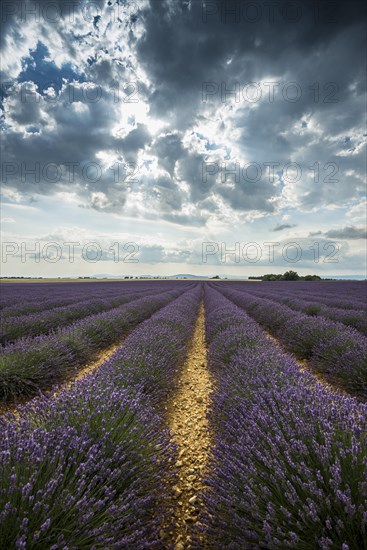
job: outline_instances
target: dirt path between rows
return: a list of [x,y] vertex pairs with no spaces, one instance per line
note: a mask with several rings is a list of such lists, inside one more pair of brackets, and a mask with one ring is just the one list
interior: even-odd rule
[[[281,342],[266,329],[263,327],[261,327],[262,329],[265,333],[268,339],[272,341],[279,351],[292,357],[295,362],[298,366],[300,371],[303,371],[308,370],[311,374],[311,371],[308,366],[308,361],[305,359],[298,359],[293,353],[289,352]],[[314,372],[312,374],[315,376]]]
[[172,511],[175,529],[169,533],[169,544],[173,544],[175,550],[185,550],[191,548],[189,530],[192,525],[196,523],[200,509],[198,495],[204,488],[202,479],[206,469],[212,436],[209,428],[207,415],[210,403],[210,395],[213,385],[206,361],[205,318],[204,304],[202,299],[192,341],[186,362],[183,367],[177,390],[167,405],[167,423],[173,435],[174,440],[178,446],[178,460],[175,465],[178,473],[178,479],[176,484],[173,488]]
[[74,383],[83,378],[97,369],[113,355],[124,343],[126,336],[120,341],[110,346],[97,354],[96,359],[87,364],[80,370],[77,373],[72,379],[67,381],[65,385],[68,390],[72,385]]
[[336,393],[345,397],[350,397],[350,394],[343,389],[332,384],[320,373],[315,372],[310,368],[309,363],[307,359],[298,359],[294,353],[288,351],[282,343],[267,330],[262,327],[266,335],[275,345],[282,353],[291,356],[299,368],[300,372],[304,372],[305,371],[312,375],[318,383],[322,385],[325,389],[332,393]]
[[[72,377],[59,385],[56,391],[53,391],[52,396],[55,397],[64,389],[70,389],[73,384],[84,377],[97,369],[113,355],[124,343],[126,336],[122,340],[99,352],[94,360],[88,363]],[[11,402],[9,403],[0,403],[0,416],[10,413],[16,416],[14,417],[19,417],[21,412],[22,406],[29,402],[37,396],[31,398],[18,399],[20,400],[16,403]],[[48,395],[47,391],[46,395]]]

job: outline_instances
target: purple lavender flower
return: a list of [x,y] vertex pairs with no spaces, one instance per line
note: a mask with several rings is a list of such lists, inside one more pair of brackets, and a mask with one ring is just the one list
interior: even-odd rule
[[[175,450],[171,442],[171,436],[154,404],[174,385],[176,372],[186,352],[186,346],[193,331],[201,295],[201,285],[191,284],[180,288],[174,300],[165,298],[166,305],[138,327],[126,340],[124,347],[101,366],[100,370],[87,376],[54,398],[37,397],[26,405],[19,419],[9,417],[0,419],[0,467],[4,478],[0,490],[0,529],[3,547],[29,548],[133,548],[140,549],[164,547],[160,534],[162,523],[169,526],[171,521],[170,512],[163,507],[164,497],[175,480],[170,468]],[[155,304],[161,303],[162,295],[158,295]]]
[[[201,517],[202,526],[198,531],[210,548],[303,548],[307,549],[347,547],[354,550],[366,547],[367,473],[367,407],[353,398],[347,398],[327,390],[308,372],[301,371],[292,357],[281,352],[253,320],[242,310],[218,292],[211,285],[206,287],[207,336],[209,345],[209,364],[216,381],[212,412],[212,427],[215,432],[215,441],[206,488],[202,495],[206,508]],[[233,321],[234,330],[226,322],[231,316]],[[194,547],[201,548],[198,535]]]

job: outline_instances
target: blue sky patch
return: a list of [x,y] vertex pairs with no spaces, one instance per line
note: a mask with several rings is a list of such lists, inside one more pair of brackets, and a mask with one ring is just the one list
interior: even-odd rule
[[18,82],[23,82],[32,81],[37,85],[38,91],[42,94],[49,87],[53,87],[58,93],[62,86],[63,78],[70,82],[75,80],[81,82],[85,81],[81,74],[76,72],[70,63],[65,64],[59,69],[53,61],[49,61],[49,52],[47,48],[42,42],[38,42],[36,49],[31,51],[29,56],[22,60],[23,69],[18,76]]

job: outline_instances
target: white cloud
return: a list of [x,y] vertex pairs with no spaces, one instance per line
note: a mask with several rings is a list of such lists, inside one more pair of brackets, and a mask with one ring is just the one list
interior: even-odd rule
[[[200,3],[191,3],[189,9],[177,1],[154,6],[146,0],[130,3],[98,3],[101,18],[86,17],[79,3],[72,22],[63,16],[54,21],[16,18],[5,27],[3,71],[5,78],[13,81],[25,73],[29,92],[26,102],[20,93],[24,82],[17,82],[4,102],[5,110],[2,150],[4,161],[16,166],[17,172],[2,183],[7,208],[35,214],[35,229],[46,216],[42,200],[49,199],[77,218],[77,209],[91,230],[98,216],[107,215],[117,224],[125,221],[135,225],[141,233],[145,224],[162,232],[164,243],[147,245],[146,258],[155,258],[155,262],[192,261],[186,250],[175,247],[177,233],[201,240],[209,233],[220,239],[235,234],[238,228],[251,233],[257,227],[265,238],[275,226],[297,226],[297,236],[364,224],[365,158],[366,134],[361,122],[364,110],[363,63],[360,46],[361,25],[358,10],[347,14],[340,25],[309,26],[306,16],[295,27],[281,23],[273,28],[261,21],[256,28],[221,24],[219,20],[203,26]],[[63,79],[54,101],[31,80],[38,63],[39,79],[47,80],[48,73]],[[288,82],[295,82],[303,89],[299,102],[286,101],[282,91]],[[252,81],[258,83],[263,93],[259,102],[243,96],[243,88]],[[22,179],[21,162],[31,168],[37,161],[41,167],[41,177]],[[262,168],[258,182],[242,176],[249,162]],[[56,182],[44,177],[43,168],[53,162],[62,174]],[[202,93],[204,82],[214,83],[218,91],[204,103]],[[39,41],[48,51],[45,60],[31,61]],[[84,171],[89,164],[97,163],[102,174],[94,180]],[[294,170],[283,171],[287,163],[297,163],[303,172],[301,178],[294,182]],[[228,91],[239,85],[242,91],[238,102],[230,93],[221,98],[221,86]],[[241,171],[240,182],[232,173],[223,181],[223,172],[237,165]],[[267,82],[277,83],[273,102],[269,97]],[[272,182],[265,164],[278,163]],[[203,168],[211,162],[216,174],[203,176]],[[331,83],[338,101],[326,102]],[[75,176],[71,177],[68,162],[77,165]],[[116,166],[124,172],[116,180]],[[90,99],[101,93],[98,102]],[[52,96],[51,82],[46,84]],[[115,10],[120,9],[120,22]]]

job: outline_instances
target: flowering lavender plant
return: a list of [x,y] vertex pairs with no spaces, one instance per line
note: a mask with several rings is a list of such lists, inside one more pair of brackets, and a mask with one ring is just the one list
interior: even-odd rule
[[119,351],[96,372],[90,374],[53,398],[37,397],[25,406],[19,419],[9,417],[0,421],[0,465],[3,478],[0,490],[0,530],[4,547],[27,548],[73,549],[164,548],[161,533],[162,524],[169,529],[171,520],[169,511],[162,505],[175,479],[170,467],[176,452],[159,410],[154,406],[162,395],[174,386],[175,374],[185,355],[187,343],[193,330],[201,293],[200,285],[190,285],[181,295],[147,320],[126,339],[123,350]]
[[[212,420],[216,444],[212,453],[210,474],[207,479],[208,488],[202,495],[207,510],[202,514],[200,532],[194,547],[200,548],[203,535],[207,547],[235,549],[243,548],[266,549],[300,548],[308,550],[318,548],[328,550],[336,548],[359,550],[367,548],[367,407],[353,398],[346,398],[326,389],[309,373],[301,372],[292,357],[283,353],[269,340],[256,323],[240,309],[212,288],[206,287],[207,335],[209,346],[209,364],[217,383],[213,397]],[[226,316],[234,319],[235,331],[227,325]]]
[[28,336],[32,337],[41,334],[46,334],[51,331],[72,323],[79,319],[85,318],[90,315],[110,310],[124,304],[153,293],[153,289],[144,292],[126,293],[122,295],[115,295],[98,298],[94,297],[93,300],[88,299],[74,303],[34,313],[29,313],[25,315],[13,316],[4,319],[1,325],[0,341],[4,344],[14,341],[19,338]]
[[223,286],[217,286],[226,297],[245,310],[258,322],[280,340],[286,349],[294,353],[298,358],[310,360],[310,366],[317,372],[322,372],[326,379],[363,399],[367,398],[367,339],[356,330],[341,323],[320,317],[311,317],[302,313],[294,311],[285,305],[276,303],[271,300],[254,296],[249,292],[239,291]]
[[49,388],[56,382],[61,381],[74,373],[88,361],[94,357],[97,351],[119,340],[135,326],[160,308],[166,305],[180,294],[188,287],[184,284],[178,288],[160,292],[155,296],[143,297],[106,312],[92,315],[69,326],[58,329],[55,334],[33,338],[22,339],[0,351],[0,399],[5,400],[11,400],[18,396],[33,395],[39,391]]

